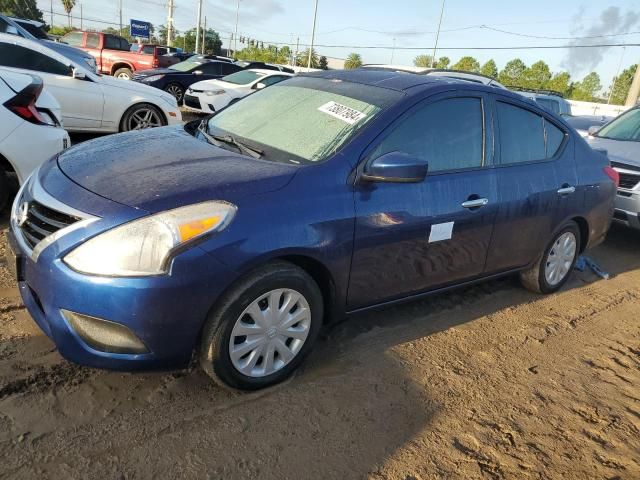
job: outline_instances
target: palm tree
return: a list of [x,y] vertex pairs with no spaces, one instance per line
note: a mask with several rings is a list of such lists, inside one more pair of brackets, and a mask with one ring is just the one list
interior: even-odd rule
[[344,67],[346,69],[355,69],[360,67],[364,64],[360,55],[356,53],[352,53],[350,54],[349,54],[345,62]]
[[63,5],[64,9],[68,16],[68,19],[69,27],[72,27],[72,21],[71,12],[76,3],[76,0],[61,0]]

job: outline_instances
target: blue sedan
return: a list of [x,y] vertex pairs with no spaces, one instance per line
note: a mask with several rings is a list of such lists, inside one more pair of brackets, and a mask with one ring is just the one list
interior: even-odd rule
[[34,319],[68,360],[95,367],[127,370],[186,366],[194,356],[213,379],[236,389],[259,389],[276,383],[290,375],[310,352],[323,325],[351,313],[408,300],[500,275],[518,274],[528,290],[551,294],[565,285],[579,253],[602,242],[610,226],[618,176],[605,156],[591,149],[562,119],[514,93],[465,81],[386,71],[355,70],[302,75],[258,92],[204,120],[190,124],[102,138],[71,148],[42,166],[25,184],[15,200],[11,218],[9,264],[14,267],[24,302]]

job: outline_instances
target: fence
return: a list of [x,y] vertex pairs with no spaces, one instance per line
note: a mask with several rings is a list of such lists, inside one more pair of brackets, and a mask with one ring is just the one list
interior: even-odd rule
[[625,106],[604,104],[591,102],[568,100],[571,106],[572,115],[577,116],[581,116],[585,115],[596,116],[615,117],[630,108]]

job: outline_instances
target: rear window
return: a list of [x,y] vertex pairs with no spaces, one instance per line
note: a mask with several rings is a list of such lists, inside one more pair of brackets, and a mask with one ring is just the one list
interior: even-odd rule
[[154,46],[143,46],[142,51],[142,53],[147,54],[154,54],[155,48]]
[[245,70],[226,76],[220,79],[225,82],[240,85],[247,85],[266,75],[263,73],[256,72]]
[[81,46],[83,41],[83,36],[84,36],[83,32],[75,31],[69,33],[62,37],[61,41],[72,46]]

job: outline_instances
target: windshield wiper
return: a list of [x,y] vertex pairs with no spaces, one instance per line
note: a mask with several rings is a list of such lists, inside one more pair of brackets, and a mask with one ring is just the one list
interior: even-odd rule
[[202,121],[198,129],[201,134],[213,145],[220,147],[222,143],[234,146],[241,152],[252,157],[253,158],[258,159],[262,157],[263,153],[261,150],[249,146],[236,140],[233,136],[229,134],[221,136],[209,134],[206,127],[206,120]]

